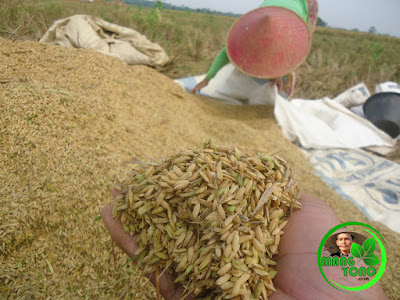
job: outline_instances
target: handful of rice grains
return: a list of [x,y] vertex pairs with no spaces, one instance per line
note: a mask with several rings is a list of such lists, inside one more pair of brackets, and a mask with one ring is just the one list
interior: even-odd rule
[[200,149],[188,149],[164,159],[161,163],[134,164],[129,178],[116,186],[120,193],[115,199],[113,216],[120,219],[126,232],[136,236],[139,247],[136,257],[146,273],[161,270],[177,277],[174,282],[182,284],[186,295],[190,294],[203,299],[267,299],[270,294],[275,291],[272,280],[276,274],[274,256],[278,251],[279,242],[288,218],[294,208],[301,208],[299,188],[294,178],[294,170],[289,168],[283,159],[262,153],[253,156],[242,152],[234,147],[230,148],[215,146],[209,141]]

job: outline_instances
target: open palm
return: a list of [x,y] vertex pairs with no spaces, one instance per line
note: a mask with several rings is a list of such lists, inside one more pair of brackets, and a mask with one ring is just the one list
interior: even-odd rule
[[[282,235],[279,247],[279,253],[276,259],[278,272],[274,280],[275,287],[278,291],[271,295],[271,300],[284,299],[366,299],[387,299],[380,285],[376,285],[364,291],[354,292],[348,293],[336,290],[327,283],[323,278],[319,270],[318,263],[318,248],[323,237],[330,229],[339,224],[342,223],[328,206],[319,199],[307,194],[303,194],[301,200],[303,209],[295,212],[285,228],[285,233]],[[330,278],[334,278],[343,279],[343,271],[335,267],[329,275]]]
[[[375,285],[367,290],[350,293],[341,292],[333,288],[323,279],[318,268],[317,259],[318,247],[323,236],[333,227],[341,223],[331,209],[319,199],[307,194],[303,194],[300,200],[304,209],[294,212],[281,238],[279,249],[279,254],[276,259],[278,272],[274,280],[275,287],[277,291],[272,294],[270,299],[274,300],[283,299],[365,299],[387,299],[380,285]],[[112,205],[103,208],[102,216],[105,224],[112,238],[116,243],[128,256],[133,257],[138,247],[134,238],[124,231],[120,222],[112,218]],[[167,300],[180,299],[182,292],[182,286],[172,284],[166,273],[159,279],[159,289],[162,296]],[[150,281],[156,286],[156,274],[148,274]],[[337,272],[329,275],[333,276],[343,277],[343,273]],[[185,299],[195,299],[190,296]]]

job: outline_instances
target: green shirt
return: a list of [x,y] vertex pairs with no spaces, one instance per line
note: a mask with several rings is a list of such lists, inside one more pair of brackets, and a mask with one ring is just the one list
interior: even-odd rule
[[226,50],[225,46],[220,52],[210,67],[207,73],[205,78],[209,80],[215,77],[215,76],[221,68],[228,64],[230,61],[226,51]]

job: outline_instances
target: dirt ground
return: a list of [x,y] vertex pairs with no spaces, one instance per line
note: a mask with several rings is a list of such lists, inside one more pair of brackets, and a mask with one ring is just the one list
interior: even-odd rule
[[[12,42],[0,39],[0,162],[0,263],[2,270],[0,276],[0,290],[6,298],[62,299],[75,298],[105,299],[131,297],[137,292],[141,295],[138,299],[153,299],[155,290],[130,265],[123,266],[127,257],[112,244],[110,238],[98,217],[102,208],[112,201],[111,186],[126,173],[127,167],[124,162],[135,158],[146,159],[163,157],[187,147],[196,147],[212,137],[216,144],[227,146],[234,145],[241,149],[277,154],[296,167],[297,178],[302,190],[322,198],[344,222],[355,220],[373,225],[385,238],[388,245],[388,265],[381,282],[389,298],[396,299],[400,291],[400,235],[379,223],[370,221],[352,204],[338,195],[313,173],[313,169],[297,147],[285,139],[275,121],[272,107],[247,107],[229,106],[182,91],[172,80],[152,69],[142,66],[127,66],[118,60],[90,50],[74,50],[31,42]],[[399,161],[399,152],[392,159]]]

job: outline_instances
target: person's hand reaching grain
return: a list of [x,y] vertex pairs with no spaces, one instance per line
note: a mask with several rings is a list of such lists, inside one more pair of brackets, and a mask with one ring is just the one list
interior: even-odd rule
[[191,93],[195,93],[200,92],[201,89],[208,85],[209,81],[208,79],[205,79],[203,80],[196,85],[190,92]]

